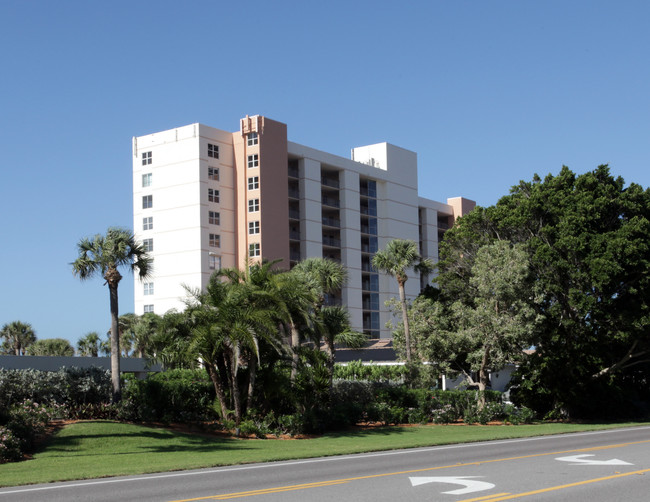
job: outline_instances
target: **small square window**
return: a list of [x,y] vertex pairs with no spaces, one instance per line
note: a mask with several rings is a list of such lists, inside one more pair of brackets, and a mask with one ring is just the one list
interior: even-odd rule
[[257,212],[259,211],[260,207],[259,199],[251,199],[249,200],[248,201],[248,212]]
[[260,232],[260,222],[258,221],[251,221],[253,222],[249,222],[249,234],[259,234]]
[[220,225],[220,213],[218,212],[213,211],[209,211],[209,224],[216,225]]
[[216,234],[209,234],[209,246],[211,247],[215,247],[219,248],[220,246],[220,235]]
[[143,152],[142,155],[142,165],[148,165],[152,164],[152,152],[150,151],[148,152]]
[[144,313],[154,313],[154,305],[152,304],[147,304],[149,305],[144,305]]
[[147,195],[142,197],[142,208],[144,209],[148,208],[152,208],[152,195]]
[[219,181],[219,168],[212,167],[208,167],[208,179],[212,180]]
[[149,230],[153,229],[153,217],[147,217],[143,218],[143,230]]
[[209,268],[212,270],[220,270],[221,268],[221,258],[222,257],[211,254],[209,256]]
[[153,252],[153,238],[143,239],[143,248],[145,252]]
[[151,186],[152,180],[152,175],[151,173],[147,173],[142,175],[142,187],[147,187]]
[[219,157],[219,149],[218,145],[210,144],[208,144],[208,156],[214,158],[218,159]]
[[260,256],[261,252],[259,243],[254,243],[249,245],[249,257],[255,257]]
[[258,143],[258,133],[256,132],[252,132],[248,134],[247,141],[247,146],[251,146],[259,144]]
[[248,180],[248,190],[254,190],[259,189],[259,179],[258,175],[253,177],[249,177]]
[[152,282],[147,282],[145,283],[144,284],[144,295],[148,296],[154,294],[154,283]]
[[258,154],[254,154],[252,155],[248,155],[247,159],[248,161],[248,168],[254,168],[259,166],[259,163]]
[[211,202],[219,203],[220,201],[219,190],[209,189],[208,190],[208,200]]

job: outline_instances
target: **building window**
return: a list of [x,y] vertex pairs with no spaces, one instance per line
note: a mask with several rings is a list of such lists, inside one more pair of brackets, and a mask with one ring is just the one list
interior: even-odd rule
[[259,199],[251,199],[249,200],[248,201],[248,212],[257,212],[259,211],[260,207]]
[[260,232],[260,222],[258,221],[251,221],[253,222],[249,222],[249,234],[259,234]]
[[154,311],[154,305],[152,304],[147,304],[149,305],[144,305],[144,313],[153,313]]
[[220,235],[211,233],[210,235],[209,233],[209,246],[211,247],[215,247],[219,248],[220,246]]
[[147,173],[142,175],[142,187],[147,187],[151,186],[152,180],[152,175],[151,173]]
[[258,145],[258,133],[256,132],[252,132],[248,134],[247,143],[248,146]]
[[260,244],[258,243],[254,243],[249,245],[249,257],[255,257],[260,256]]
[[149,230],[153,229],[153,217],[144,217],[143,220],[143,230]]
[[209,256],[209,268],[212,270],[220,270],[221,268],[221,258],[222,257],[211,254]]
[[213,211],[209,211],[209,224],[216,225],[220,225],[220,213],[218,212]]
[[152,208],[152,195],[147,195],[142,197],[142,208],[144,209],[148,208]]
[[145,283],[144,284],[144,295],[148,296],[154,294],[154,283],[152,282],[147,282]]
[[153,238],[143,239],[143,248],[145,252],[153,252]]
[[248,190],[254,190],[259,189],[259,179],[258,175],[253,177],[249,177],[248,180]]
[[248,155],[247,160],[248,158],[248,168],[254,168],[259,166],[259,163],[258,154],[254,154],[252,155]]
[[219,194],[219,190],[209,189],[208,190],[208,200],[211,202],[219,203],[220,199]]
[[212,180],[219,181],[219,168],[209,167],[208,168],[208,179]]
[[219,157],[219,149],[218,145],[210,144],[208,144],[208,156],[214,158],[218,159]]
[[148,152],[143,152],[142,155],[142,165],[148,165],[152,164],[152,152],[150,151]]

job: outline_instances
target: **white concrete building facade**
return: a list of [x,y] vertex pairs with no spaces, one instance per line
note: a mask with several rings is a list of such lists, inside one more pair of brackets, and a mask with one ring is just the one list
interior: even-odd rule
[[[418,197],[416,153],[386,143],[354,148],[350,160],[288,141],[286,125],[259,115],[241,119],[239,131],[232,133],[199,124],[194,124],[133,139],[134,232],[154,257],[152,278],[144,282],[135,280],[135,313],[154,312],[161,314],[172,308],[182,309],[187,288],[204,288],[211,274],[222,267],[244,267],[248,261],[281,259],[279,266],[286,268],[307,257],[328,257],[343,264],[348,272],[348,281],[338,297],[330,299],[348,306],[354,328],[366,332],[372,338],[391,336],[385,324],[391,317],[385,306],[385,301],[397,295],[396,280],[373,270],[370,265],[373,254],[393,238],[410,239],[420,244],[421,255],[437,260],[439,238],[455,219],[473,208],[474,202],[458,197],[443,203]],[[420,278],[412,271],[412,279],[406,282],[407,295],[413,299],[430,278]]]

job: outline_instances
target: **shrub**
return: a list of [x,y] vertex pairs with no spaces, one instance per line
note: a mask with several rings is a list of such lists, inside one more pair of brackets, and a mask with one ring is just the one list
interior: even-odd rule
[[130,380],[125,387],[119,413],[120,418],[132,420],[154,421],[166,423],[176,421],[181,422],[204,421],[214,417],[214,411],[212,406],[215,396],[214,389],[205,371],[197,370],[184,370],[178,369],[152,375],[144,380]]
[[0,463],[18,460],[22,458],[22,455],[20,441],[9,428],[0,426]]

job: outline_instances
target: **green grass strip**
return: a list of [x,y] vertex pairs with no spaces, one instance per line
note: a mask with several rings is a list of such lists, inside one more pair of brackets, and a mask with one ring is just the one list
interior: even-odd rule
[[649,424],[635,423],[568,424],[556,423],[512,426],[458,426],[432,425],[408,427],[387,427],[326,434],[318,438],[295,440],[261,440],[211,437],[174,432],[166,429],[105,421],[88,421],[69,425],[57,432],[31,460],[0,465],[0,486],[11,486],[59,481],[171,471],[249,463],[295,459],[447,444],[566,433]]

